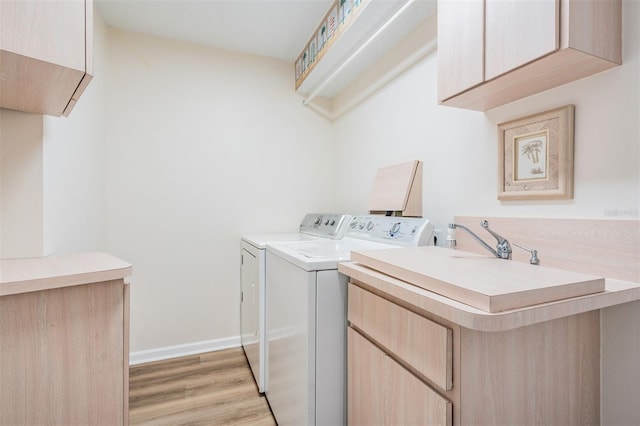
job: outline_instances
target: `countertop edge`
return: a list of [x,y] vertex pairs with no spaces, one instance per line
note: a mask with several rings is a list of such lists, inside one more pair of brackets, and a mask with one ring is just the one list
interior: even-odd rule
[[489,313],[411,284],[354,262],[339,263],[338,270],[369,289],[379,292],[419,309],[472,330],[491,332],[504,331],[568,316],[634,301],[640,300],[640,284],[612,279],[605,279],[605,292],[598,293],[496,313]]
[[133,267],[129,263],[103,252],[93,252],[89,253],[79,253],[59,254],[38,258],[6,259],[0,260],[0,296],[5,296],[93,283],[122,279],[131,275]]

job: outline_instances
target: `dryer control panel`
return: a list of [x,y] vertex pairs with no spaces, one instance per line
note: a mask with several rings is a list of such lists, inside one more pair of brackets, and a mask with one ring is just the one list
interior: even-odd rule
[[422,218],[415,218],[399,217],[376,215],[364,215],[362,216],[354,216],[349,223],[345,236],[349,237],[389,243],[401,246],[421,246],[433,244],[433,226],[428,219]]
[[312,213],[305,215],[299,227],[299,232],[301,233],[336,239],[340,239],[344,236],[346,229],[351,217],[350,215],[339,213]]

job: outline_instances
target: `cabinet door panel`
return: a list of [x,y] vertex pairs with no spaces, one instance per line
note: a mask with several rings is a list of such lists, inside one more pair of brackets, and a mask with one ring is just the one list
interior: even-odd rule
[[489,80],[559,49],[559,0],[486,0],[485,15],[485,80]]
[[438,100],[444,100],[453,96],[481,83],[484,79],[484,53],[483,38],[484,26],[483,1],[438,0]]
[[452,403],[443,397],[389,357],[385,359],[385,372],[388,376],[388,384],[386,398],[387,406],[385,423],[389,425],[435,425],[448,426],[452,425]]
[[24,0],[20,1],[12,0],[2,0],[0,7],[0,49],[77,70],[85,71],[85,0],[56,0],[42,1]]
[[348,334],[348,425],[356,425],[371,426],[384,424],[384,415],[385,411],[384,400],[384,366],[386,362],[386,355],[361,335],[349,327]]

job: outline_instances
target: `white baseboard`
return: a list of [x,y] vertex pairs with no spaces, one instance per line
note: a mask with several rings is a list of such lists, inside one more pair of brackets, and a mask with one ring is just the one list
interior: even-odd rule
[[241,346],[240,336],[196,342],[186,344],[157,348],[133,352],[130,352],[129,361],[129,365],[134,365],[173,358],[190,355],[220,350],[237,347]]

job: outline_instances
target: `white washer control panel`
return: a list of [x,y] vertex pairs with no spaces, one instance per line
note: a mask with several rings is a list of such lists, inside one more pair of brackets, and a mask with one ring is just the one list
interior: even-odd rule
[[391,242],[396,245],[409,246],[420,246],[433,244],[433,226],[428,219],[422,218],[414,218],[374,215],[364,215],[360,216],[354,216],[349,223],[345,236],[350,237],[382,242]]

